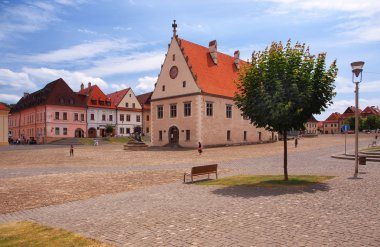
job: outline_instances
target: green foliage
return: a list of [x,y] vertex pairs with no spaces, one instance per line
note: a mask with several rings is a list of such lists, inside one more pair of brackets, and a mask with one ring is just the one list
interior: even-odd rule
[[292,47],[290,39],[284,47],[281,42],[279,43],[273,42],[270,48],[266,48],[263,52],[252,53],[252,62],[246,66],[242,68],[237,84],[238,90],[234,98],[237,107],[243,112],[243,116],[249,118],[255,126],[278,132],[284,136],[284,180],[288,180],[287,167],[287,145],[286,138],[287,132],[293,129],[298,130],[305,130],[304,125],[313,114],[319,114],[323,111],[330,105],[335,94],[333,91],[335,87],[334,82],[337,75],[336,59],[327,70],[325,65],[326,57],[326,53],[321,53],[316,56],[310,54],[309,49],[303,44],[297,43]]
[[110,134],[114,132],[113,131],[114,127],[112,125],[108,124],[107,123],[105,130],[106,128],[106,133]]
[[237,84],[239,93],[235,93],[235,102],[245,117],[248,117],[255,126],[265,128],[271,131],[276,131],[282,134],[292,129],[303,130],[305,122],[314,114],[319,114],[323,111],[332,103],[332,99],[335,94],[332,90],[335,88],[334,83],[337,73],[336,61],[326,70],[325,66],[326,54],[322,53],[316,57],[310,54],[308,48],[298,43],[293,48],[289,39],[285,47],[280,43],[273,42],[270,48],[265,49],[263,52],[252,53],[252,62],[242,70]]
[[380,117],[378,116],[368,116],[366,119],[365,123],[367,124],[362,128],[371,130],[380,129]]

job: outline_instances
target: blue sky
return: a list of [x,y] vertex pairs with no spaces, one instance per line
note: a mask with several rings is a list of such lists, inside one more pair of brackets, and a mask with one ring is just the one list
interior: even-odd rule
[[309,45],[312,53],[326,52],[328,65],[336,58],[339,70],[336,82],[336,96],[333,104],[321,116],[316,116],[318,120],[323,120],[332,112],[341,112],[349,106],[354,105],[354,89],[350,65],[352,61],[365,60],[363,81],[360,85],[360,108],[370,105],[380,106],[380,0],[309,0],[237,0],[233,1],[215,0],[206,1],[142,0],[117,1],[109,0],[66,0],[34,1],[0,0],[0,101],[15,104],[24,92],[33,92],[41,88],[47,83],[61,77],[76,91],[80,88],[80,84],[90,82],[98,84],[105,94],[131,86],[137,95],[152,90],[173,32],[171,26],[173,18],[177,20],[179,37],[206,46],[210,40],[217,39],[219,51],[233,55],[233,51],[240,49],[242,59],[246,60],[253,51],[263,50],[274,41],[286,42],[289,38]]

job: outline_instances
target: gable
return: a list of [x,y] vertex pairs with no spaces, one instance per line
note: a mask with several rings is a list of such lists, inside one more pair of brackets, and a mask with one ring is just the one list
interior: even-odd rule
[[[196,93],[200,93],[201,91],[195,81],[187,63],[179,45],[176,38],[172,38],[168,51],[163,64],[154,90],[152,96],[152,100],[163,98],[185,95]],[[170,70],[176,66],[178,70],[177,74],[173,79],[170,75]]]
[[132,108],[133,104],[135,104],[135,109],[141,109],[142,107],[134,93],[132,89],[131,89],[126,93],[125,93],[123,98],[120,100],[118,105],[116,106],[119,108],[126,108],[126,103],[128,103],[128,108]]

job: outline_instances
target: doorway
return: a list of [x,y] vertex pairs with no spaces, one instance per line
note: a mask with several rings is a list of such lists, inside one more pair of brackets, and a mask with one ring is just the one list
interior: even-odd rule
[[175,126],[173,126],[169,128],[169,143],[172,144],[177,144],[178,146],[179,142],[179,129]]
[[89,128],[88,131],[88,138],[96,138],[97,136],[96,129],[94,128]]

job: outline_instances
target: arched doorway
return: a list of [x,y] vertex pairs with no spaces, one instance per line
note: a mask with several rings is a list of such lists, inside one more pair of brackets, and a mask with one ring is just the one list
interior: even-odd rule
[[96,138],[97,137],[96,130],[95,128],[89,128],[88,131],[88,138]]
[[169,143],[172,144],[179,144],[179,129],[175,126],[171,126],[173,127],[170,127],[168,132],[169,134]]
[[78,138],[83,138],[84,136],[84,131],[80,128],[79,128],[75,130],[75,137]]

